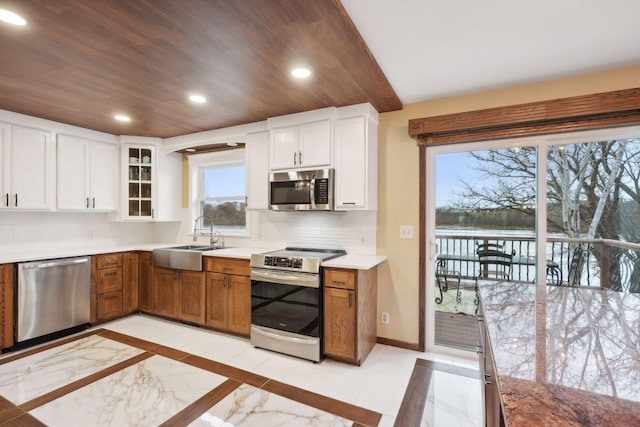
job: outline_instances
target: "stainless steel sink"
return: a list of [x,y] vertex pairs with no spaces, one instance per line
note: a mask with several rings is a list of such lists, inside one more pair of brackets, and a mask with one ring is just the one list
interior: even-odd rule
[[189,245],[171,247],[156,249],[153,250],[153,256],[154,266],[175,269],[197,271],[203,271],[203,252],[215,250],[220,248],[215,248],[211,246]]

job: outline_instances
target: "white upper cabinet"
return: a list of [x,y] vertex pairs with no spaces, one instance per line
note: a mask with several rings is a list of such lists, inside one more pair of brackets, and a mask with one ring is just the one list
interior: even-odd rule
[[104,143],[67,135],[58,135],[57,142],[57,210],[100,211],[116,211],[118,206],[118,176],[119,170],[118,163],[118,146],[114,144]]
[[271,170],[305,168],[320,166],[330,166],[332,162],[332,145],[331,120],[321,120],[315,122],[271,130],[270,165]]
[[180,212],[182,201],[182,156],[178,153],[159,154],[157,145],[161,140],[157,138],[135,137],[128,136],[122,137],[125,143],[121,147],[121,220],[126,221],[180,221]]
[[0,124],[0,129],[2,136],[2,147],[0,161],[3,167],[2,175],[0,183],[3,191],[1,207],[5,209],[48,210],[53,209],[55,181],[55,149],[53,145],[50,132],[38,129],[6,124]]
[[246,180],[246,195],[247,197],[246,210],[268,210],[269,206],[268,194],[269,190],[269,131],[255,133],[248,134],[245,141],[245,158],[247,179]]
[[377,123],[370,117],[366,115],[337,119],[335,125],[335,210],[377,210]]

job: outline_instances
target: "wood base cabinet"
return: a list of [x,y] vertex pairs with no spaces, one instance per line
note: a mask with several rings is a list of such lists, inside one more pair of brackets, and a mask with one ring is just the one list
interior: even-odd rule
[[359,365],[363,362],[375,345],[377,338],[376,310],[377,304],[377,269],[360,270],[324,268],[324,355]]
[[135,252],[128,252],[123,254],[123,314],[131,314],[137,312],[139,309],[139,255]]
[[123,315],[123,281],[122,254],[117,253],[115,254],[105,254],[92,257],[92,308],[91,318],[92,322],[99,322],[115,318]]
[[153,313],[153,259],[152,252],[139,252],[139,309],[144,312]]
[[500,391],[499,390],[495,373],[495,368],[493,355],[486,328],[482,306],[480,302],[478,312],[479,340],[477,352],[479,355],[479,362],[480,378],[483,383],[482,393],[483,398],[484,425],[488,427],[502,427],[506,425],[502,411]]
[[153,301],[153,313],[170,318],[178,319],[199,324],[205,324],[205,272],[186,271],[155,267],[154,272]]
[[91,300],[92,304],[91,319],[92,323],[115,319],[138,311],[139,277],[139,264],[137,252],[125,252],[123,253],[101,254],[92,257],[92,285]]
[[206,325],[219,330],[227,331],[246,336],[250,336],[251,310],[251,282],[249,276],[249,261],[243,260],[220,258],[210,258],[206,260],[207,274],[207,288],[206,292],[207,310]]
[[13,316],[14,301],[13,296],[13,264],[0,264],[0,348],[5,348],[13,346],[14,340],[13,327],[14,323]]

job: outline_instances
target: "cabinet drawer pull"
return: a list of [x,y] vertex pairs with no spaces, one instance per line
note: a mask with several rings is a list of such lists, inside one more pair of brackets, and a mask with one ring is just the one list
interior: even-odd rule
[[354,202],[342,202],[342,205],[356,205],[356,203]]
[[223,266],[223,271],[233,271],[233,267],[229,267],[225,266],[224,268]]
[[341,281],[332,279],[331,283],[339,285],[346,285],[346,282],[345,281]]
[[485,385],[490,385],[493,384],[489,381],[485,381]]
[[107,272],[103,274],[106,276],[110,276],[115,275],[118,273],[114,271],[112,272]]

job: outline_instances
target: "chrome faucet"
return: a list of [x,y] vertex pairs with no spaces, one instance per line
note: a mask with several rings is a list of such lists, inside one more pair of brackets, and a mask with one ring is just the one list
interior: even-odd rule
[[[204,215],[202,215],[197,218],[196,219],[194,224],[193,241],[197,241],[198,234],[197,233],[198,228],[197,227],[198,221],[201,219],[209,219],[210,225],[210,246],[214,247],[213,246],[214,239],[213,226],[213,222],[211,217]],[[203,224],[204,226],[204,221]]]
[[213,242],[212,246],[215,247],[217,243],[217,248],[221,249],[225,248],[225,243],[223,235],[218,231],[214,232],[214,237],[212,241]]

